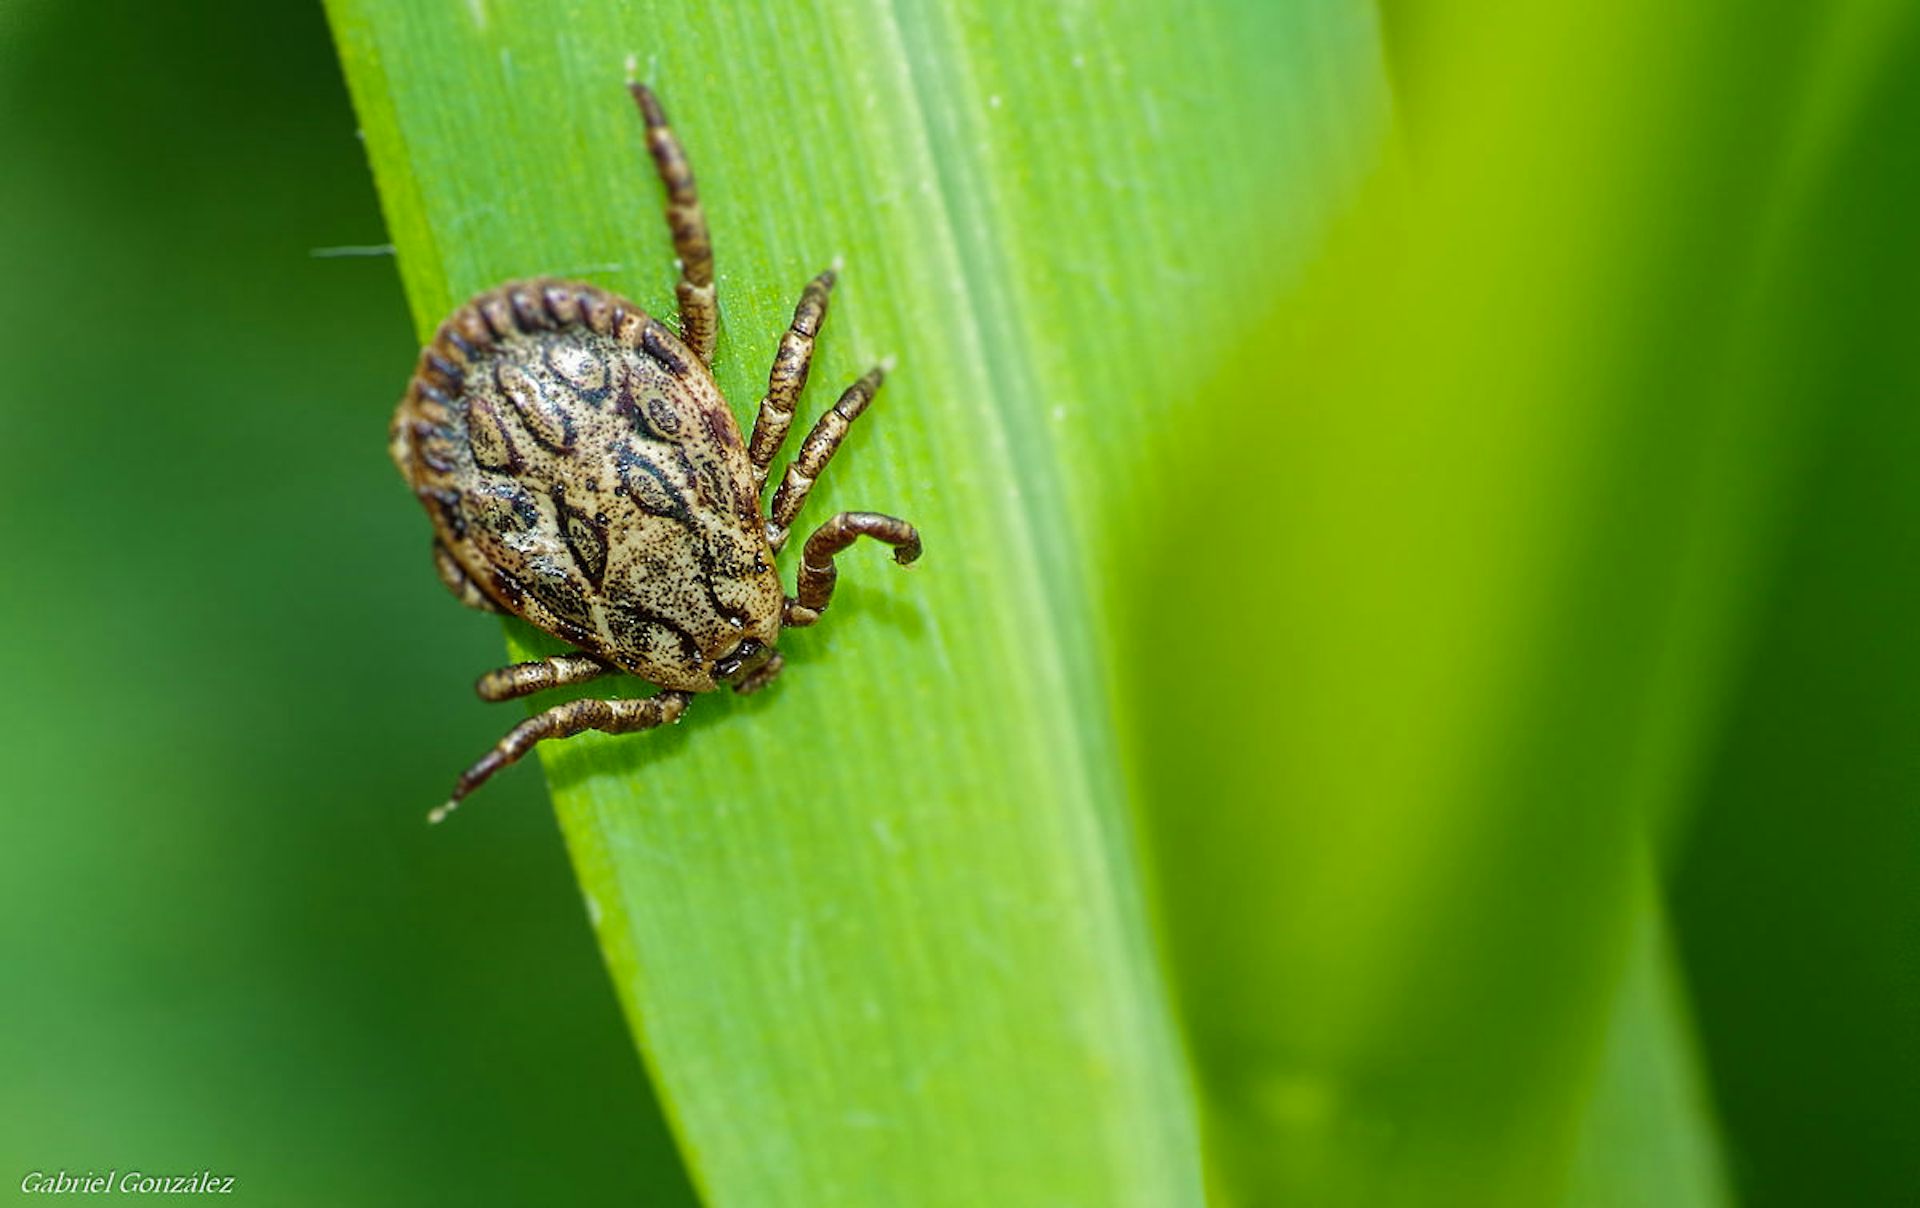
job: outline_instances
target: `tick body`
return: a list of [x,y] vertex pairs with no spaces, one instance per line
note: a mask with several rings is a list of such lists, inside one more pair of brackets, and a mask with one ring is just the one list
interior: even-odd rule
[[710,371],[718,319],[710,240],[688,162],[649,89],[633,84],[650,152],[667,191],[666,214],[682,269],[677,333],[628,300],[589,284],[542,278],[509,282],[472,298],[445,321],[422,354],[389,430],[392,457],[432,519],[435,569],[450,591],[471,608],[516,614],[578,652],[489,672],[475,686],[483,699],[507,700],[624,671],[661,687],[650,699],[573,700],[528,718],[461,776],[447,802],[428,815],[438,822],[475,788],[540,742],[593,729],[620,734],[677,721],[694,694],[728,686],[743,694],[766,686],[782,669],[776,645],[783,628],[813,625],[832,599],[835,555],[862,535],[881,540],[904,565],[921,554],[917,531],[901,519],[870,512],[839,512],[806,540],[793,596],[786,595],[773,562],[812,487],[884,380],[879,366],[850,386],[805,439],[766,508],[760,498],[794,415],[835,278],[831,269],[808,283],[779,346],[750,440],[745,440]]

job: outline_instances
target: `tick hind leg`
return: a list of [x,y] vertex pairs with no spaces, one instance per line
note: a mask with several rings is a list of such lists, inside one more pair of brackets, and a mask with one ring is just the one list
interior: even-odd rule
[[462,774],[447,802],[428,813],[429,823],[440,823],[468,795],[503,768],[518,761],[537,744],[548,739],[570,737],[591,729],[615,735],[646,730],[676,721],[682,714],[691,696],[685,692],[665,691],[646,699],[577,700],[558,705],[532,717],[514,727],[489,752]]
[[837,578],[834,557],[863,535],[893,546],[895,561],[902,566],[913,563],[922,553],[921,539],[912,525],[896,517],[870,512],[841,512],[817,529],[805,543],[798,577],[796,597],[785,604],[783,623],[790,628],[813,625],[830,604]]
[[681,267],[681,278],[677,286],[681,338],[703,363],[711,365],[717,334],[717,300],[710,235],[688,159],[673,132],[657,99],[646,85],[637,82],[628,85],[644,119],[648,148],[667,193],[666,216]]
[[797,400],[808,379],[816,336],[827,312],[830,291],[837,277],[831,268],[809,282],[795,310],[791,326],[781,338],[770,373],[767,393],[759,408],[749,444],[749,457],[757,488],[764,489],[772,461],[784,441],[793,422]]
[[[778,551],[786,542],[791,528],[819,476],[841,446],[852,424],[866,409],[883,383],[889,364],[884,361],[854,383],[816,423],[788,468],[771,504],[767,529],[768,542]],[[836,523],[846,516],[871,514],[863,513],[846,513],[828,524]]]
[[618,673],[618,668],[595,657],[582,654],[564,654],[541,660],[515,664],[487,672],[475,682],[475,691],[482,699],[492,702],[510,700],[555,688],[587,682],[604,676]]

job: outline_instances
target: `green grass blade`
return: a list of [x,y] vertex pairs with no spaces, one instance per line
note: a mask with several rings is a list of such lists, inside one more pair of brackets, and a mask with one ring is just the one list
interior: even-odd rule
[[[716,242],[723,316],[717,378],[745,417],[802,281],[837,255],[846,260],[805,411],[884,354],[901,366],[815,497],[801,527],[845,506],[895,510],[921,525],[929,553],[911,575],[867,549],[844,558],[840,594],[824,625],[787,641],[788,676],[755,699],[701,698],[675,731],[628,739],[581,738],[542,751],[563,827],[610,970],[699,1185],[715,1203],[1186,1204],[1201,1195],[1195,1110],[1147,934],[1106,684],[1117,603],[1101,574],[1116,520],[1152,506],[1131,483],[1192,366],[1232,337],[1238,287],[1283,261],[1365,165],[1384,114],[1370,14],[1362,5],[1311,2],[1257,15],[1195,13],[1139,0],[1092,10],[922,2],[597,8],[541,3],[334,0],[329,7],[421,332],[464,295],[511,276],[557,272],[607,284],[670,316],[672,269],[658,198],[621,85],[629,54],[665,101],[698,171]],[[483,796],[456,824],[485,825]],[[515,649],[548,649],[518,629]]]
[[[1410,108],[1412,164],[1329,250],[1312,287],[1287,300],[1193,407],[1214,416],[1257,398],[1242,424],[1184,438],[1181,479],[1216,485],[1175,498],[1158,519],[1160,552],[1137,572],[1135,701],[1179,677],[1194,708],[1138,710],[1153,850],[1164,879],[1175,963],[1226,1196],[1235,1202],[1380,1205],[1721,1204],[1729,1196],[1692,1035],[1662,944],[1656,868],[1713,754],[1762,594],[1802,436],[1855,363],[1830,332],[1880,305],[1836,271],[1807,272],[1809,202],[1842,179],[1827,172],[1875,78],[1854,73],[1886,27],[1859,11],[1797,10],[1793,22],[1756,23],[1747,5],[1633,3],[1600,6],[1430,6]],[[1197,633],[1246,635],[1214,661],[1164,640],[1169,614]]]

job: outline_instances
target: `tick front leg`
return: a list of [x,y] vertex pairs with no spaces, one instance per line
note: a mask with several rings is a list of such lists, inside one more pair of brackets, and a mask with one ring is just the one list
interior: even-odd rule
[[785,439],[793,421],[797,400],[808,378],[815,338],[828,309],[829,293],[837,278],[832,269],[820,274],[806,286],[788,331],[782,335],[770,373],[768,391],[760,406],[749,444],[749,456],[757,487],[764,489],[771,462]]
[[628,85],[645,121],[647,146],[667,193],[666,216],[681,267],[681,279],[677,286],[681,338],[703,363],[711,365],[717,334],[717,293],[714,281],[712,248],[708,228],[688,159],[670,127],[656,97],[646,85],[637,82]]
[[691,697],[686,692],[664,691],[648,699],[577,700],[555,706],[515,726],[487,754],[461,775],[448,801],[428,814],[428,823],[439,823],[469,794],[492,777],[497,771],[518,761],[537,744],[548,739],[571,737],[590,729],[616,734],[646,730],[678,720]]
[[553,688],[583,683],[618,672],[617,668],[595,657],[582,654],[567,654],[536,661],[515,664],[487,672],[475,682],[475,691],[482,699],[495,702],[519,698]]
[[[770,544],[778,551],[786,542],[791,527],[819,476],[841,446],[852,424],[866,409],[883,383],[888,364],[883,362],[849,387],[831,409],[821,416],[802,444],[801,449],[790,464],[770,507],[767,535]],[[842,515],[870,515],[865,513],[848,513]]]
[[783,622],[786,627],[804,627],[814,624],[829,605],[837,578],[833,558],[863,535],[893,546],[895,561],[904,567],[918,559],[922,552],[921,540],[913,526],[896,517],[868,512],[842,512],[831,519],[814,532],[805,543],[797,583],[797,597],[785,604]]

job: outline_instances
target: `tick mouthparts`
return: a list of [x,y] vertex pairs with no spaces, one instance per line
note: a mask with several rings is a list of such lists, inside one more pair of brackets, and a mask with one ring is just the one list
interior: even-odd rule
[[712,673],[717,681],[730,684],[735,683],[768,661],[773,653],[772,648],[752,637],[742,640],[732,651],[714,663]]

